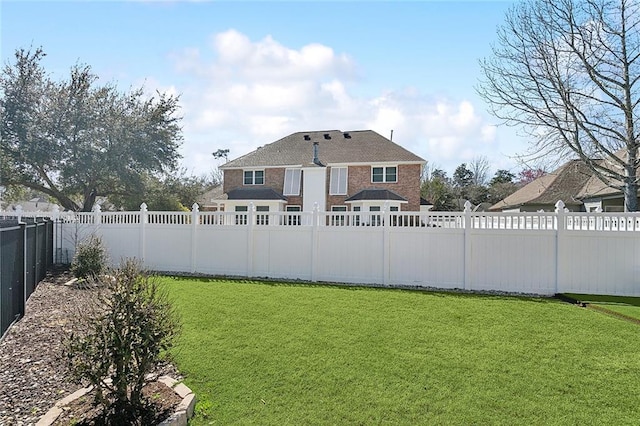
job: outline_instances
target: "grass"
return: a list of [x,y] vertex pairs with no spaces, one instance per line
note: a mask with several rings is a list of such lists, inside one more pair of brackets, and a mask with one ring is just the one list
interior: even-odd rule
[[174,353],[176,362],[199,399],[192,425],[227,424],[292,425],[359,424],[637,424],[640,412],[637,396],[640,392],[640,367],[638,325],[553,300],[428,293],[395,290],[164,278],[184,323],[183,332]]
[[608,310],[622,314],[635,319],[640,320],[640,297],[613,296],[601,295],[573,294],[567,294],[567,296],[579,301],[604,308]]

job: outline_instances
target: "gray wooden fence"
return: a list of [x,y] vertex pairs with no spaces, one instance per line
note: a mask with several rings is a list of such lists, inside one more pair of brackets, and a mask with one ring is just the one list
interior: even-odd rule
[[16,219],[0,219],[0,336],[4,335],[12,323],[24,315],[26,302],[29,297],[35,290],[38,283],[45,277],[47,269],[51,266],[53,258],[53,223],[50,219],[25,218],[20,222]]

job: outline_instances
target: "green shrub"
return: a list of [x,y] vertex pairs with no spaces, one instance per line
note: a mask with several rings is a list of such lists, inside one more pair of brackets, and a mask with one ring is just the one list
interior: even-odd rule
[[92,235],[89,239],[79,244],[76,250],[71,266],[71,270],[75,277],[82,279],[87,278],[95,278],[106,270],[108,262],[108,256],[101,238]]
[[159,288],[155,278],[142,271],[139,264],[132,260],[124,260],[112,276],[98,278],[100,284],[95,287],[98,295],[94,306],[86,309],[78,327],[66,337],[64,344],[64,356],[68,368],[78,383],[89,383],[96,388],[95,403],[102,407],[104,420],[107,424],[145,425],[153,418],[151,402],[143,398],[142,389],[148,380],[147,376],[162,359],[167,350],[171,347],[179,329],[179,322],[165,292]]

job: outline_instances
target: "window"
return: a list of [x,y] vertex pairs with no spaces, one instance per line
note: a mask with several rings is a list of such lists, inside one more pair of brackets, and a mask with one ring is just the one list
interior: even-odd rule
[[269,210],[269,206],[256,206],[256,224],[259,225],[268,225],[269,223],[269,216],[268,214]]
[[[382,219],[380,214],[371,214],[369,218],[369,225],[374,226],[380,226],[382,222]],[[369,211],[372,212],[379,212],[381,211],[381,207],[379,206],[370,206]]]
[[294,195],[296,196],[300,194],[301,169],[286,169],[285,171],[283,195]]
[[247,218],[248,206],[236,206],[235,209],[236,212],[242,214],[236,214],[235,217],[235,224],[238,225],[246,225],[247,223]]
[[260,185],[264,184],[264,170],[244,170],[244,185]]
[[[332,214],[330,217],[330,225],[333,226],[344,226],[345,224],[346,215],[342,214]],[[341,206],[332,206],[331,209],[332,212],[345,212],[347,211],[347,207],[343,205]]]
[[391,206],[390,209],[391,212],[395,212],[399,211],[399,208],[396,206]]
[[[298,214],[287,214],[286,217],[285,224],[290,225],[301,225],[301,216]],[[291,205],[293,206],[286,206],[286,212],[300,212],[301,210],[301,206],[297,206]]]
[[330,195],[347,195],[347,167],[331,167],[330,184]]
[[382,183],[380,182],[388,183],[392,183],[397,182],[397,166],[389,166],[387,167],[372,167],[372,182],[377,183]]

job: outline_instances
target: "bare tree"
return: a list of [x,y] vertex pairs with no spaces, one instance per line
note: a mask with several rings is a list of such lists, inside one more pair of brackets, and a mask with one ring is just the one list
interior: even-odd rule
[[638,132],[640,63],[640,3],[635,0],[529,0],[517,4],[507,13],[505,23],[498,28],[498,43],[492,47],[492,56],[481,61],[484,77],[478,88],[479,94],[489,102],[492,113],[510,125],[522,126],[534,140],[532,154],[540,156],[577,157],[584,161],[604,183],[625,193],[625,211],[637,211],[637,177],[639,137]]
[[475,156],[469,163],[469,170],[473,173],[472,182],[474,185],[483,186],[487,184],[488,177],[488,173],[490,166],[489,159],[485,156]]

